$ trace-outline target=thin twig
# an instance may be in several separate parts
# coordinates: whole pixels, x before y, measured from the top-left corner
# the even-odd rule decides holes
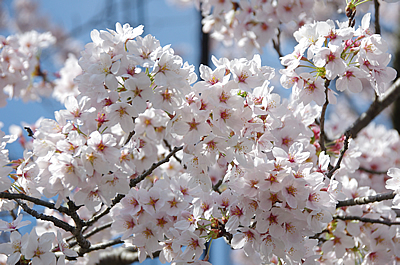
[[[156,163],[153,163],[152,166],[141,175],[138,177],[134,179],[131,179],[130,184],[131,188],[136,186],[139,182],[143,181],[147,176],[151,175],[152,172],[161,165],[167,162],[169,162],[170,158],[177,152],[183,149],[183,146],[179,147],[176,147],[163,159]]]
[[[383,175],[387,174],[387,171],[378,171],[370,169],[365,168],[363,167],[359,167],[358,170],[361,171],[362,171],[373,174],[383,174]]]
[[[172,148],[168,141],[164,139],[164,142],[167,147],[171,153],[172,149]],[[173,157],[181,164],[182,164],[182,160],[175,155],[177,154],[174,154]]]
[[[84,226],[90,226],[94,224],[96,222],[101,218],[109,213],[111,209],[112,208],[118,203],[126,196],[122,194],[118,194],[112,201],[111,205],[104,210],[104,211],[99,214],[94,216],[90,219],[84,223]]]
[[[112,221],[101,226],[95,228],[89,232],[83,235],[87,239],[92,236],[103,230],[108,228],[111,227],[112,223]],[[76,241],[69,243],[70,249],[79,243]]]
[[[329,178],[330,179],[334,173],[334,172],[340,168],[341,162],[345,154],[345,153],[348,149],[348,145],[350,136],[349,135],[345,135],[344,145],[342,150],[341,150],[339,158],[337,162],[336,163],[335,167],[334,167],[326,174],[327,178]]]
[[[396,194],[392,191],[393,192],[384,193],[375,195],[360,197],[355,198],[342,201],[339,201],[336,206],[336,208],[344,207],[348,206],[361,205],[370,203],[377,202],[385,200],[389,200],[394,198]]]
[[[336,219],[345,220],[343,221],[350,220],[356,220],[367,223],[374,223],[383,224],[388,226],[395,225],[400,225],[400,222],[392,222],[389,220],[373,219],[364,217],[354,216],[344,216],[334,215],[333,218]]]
[[[326,110],[329,103],[328,94],[328,89],[330,82],[330,80],[325,80],[325,97],[326,97],[324,105],[323,104],[320,120],[320,137],[319,142],[321,150],[322,151],[326,152],[325,141],[325,131],[324,127],[325,117]]]

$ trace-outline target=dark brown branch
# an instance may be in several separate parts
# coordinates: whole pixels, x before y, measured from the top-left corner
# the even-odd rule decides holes
[[[220,193],[219,190],[219,188],[223,182],[223,179],[220,179],[212,188],[213,190]]]
[[[387,171],[377,171],[370,169],[365,168],[363,167],[359,167],[358,169],[359,171],[363,171],[367,173],[376,174],[381,174],[379,175],[383,174],[386,175],[387,173]]]
[[[78,252],[79,256],[83,256],[86,252],[87,253],[98,250],[105,249],[108,247],[114,246],[115,245],[124,243],[124,241],[122,241],[120,237],[117,238],[110,241],[105,242],[96,244],[93,245],[88,248],[80,248]]]
[[[380,98],[372,103],[367,111],[362,114],[351,126],[346,132],[353,138],[356,138],[358,133],[371,122],[374,118],[380,114],[380,112],[393,103],[400,95],[400,77],[390,87],[385,94],[385,96]]]
[[[87,238],[91,237],[91,236],[96,234],[101,231],[111,227],[111,226],[113,222],[108,222],[110,223],[107,223],[101,226],[95,228],[89,232],[84,235],[86,239]]]
[[[320,121],[320,137],[319,142],[321,150],[322,151],[326,152],[325,141],[325,131],[324,127],[325,119],[325,115],[328,104],[329,104],[328,93],[329,88],[330,80],[325,80],[325,98],[326,96],[325,102],[322,108],[321,116]]]
[[[5,199],[13,200],[20,199],[32,202],[36,205],[40,205],[46,207],[50,209],[53,209],[70,216],[70,212],[68,208],[61,206],[57,208],[56,209],[55,204],[36,198],[20,193],[16,193],[0,192],[0,198]]]
[[[110,223],[107,223],[99,227],[94,228],[94,229],[89,232],[83,235],[87,239],[92,236],[103,230],[107,229],[107,228],[111,227],[112,223],[113,222],[108,222]],[[76,241],[74,242],[72,242],[68,245],[71,247],[73,247],[79,243]]]
[[[378,0],[374,0],[375,14],[375,34],[381,34],[380,23],[379,12],[380,8],[380,4]]]
[[[112,200],[112,202],[111,206],[107,207],[104,211],[99,214],[94,216],[90,219],[84,223],[85,224],[83,225],[88,227],[92,225],[96,222],[101,218],[109,213],[111,209],[112,208],[118,203],[125,197],[125,195],[119,194]]]
[[[126,141],[125,141],[124,145],[128,144],[131,139],[135,134],[135,131],[134,130],[130,132],[128,136]],[[135,121],[136,117],[132,117],[133,123],[135,123]]]
[[[394,198],[396,194],[392,190],[392,192],[385,193],[374,195],[362,197],[358,197],[353,199],[343,200],[345,201],[339,201],[336,206],[336,208],[344,207],[348,206],[361,205],[370,203],[377,202],[385,200],[389,200]]]
[[[164,144],[166,145],[170,152],[172,151],[172,147],[171,146],[168,142],[168,141],[164,139]],[[177,154],[174,154],[173,157],[181,164],[182,164],[182,160],[175,155]]]
[[[342,150],[341,150],[339,158],[335,166],[331,169],[330,170],[326,175],[329,179],[331,178],[335,171],[339,169],[340,167],[340,165],[345,153],[348,149],[349,137],[350,139],[349,135],[345,135],[346,139],[345,137],[344,146]]]
[[[68,201],[67,203],[69,208],[71,212],[71,217],[74,221],[76,226],[73,232],[73,234],[75,237],[77,242],[82,249],[88,249],[91,245],[91,243],[83,236],[82,229],[84,225],[84,223],[77,213],[78,208],[73,201],[69,200],[67,196]]]
[[[273,44],[273,48],[275,49],[278,54],[279,57],[283,57],[283,54],[281,53],[280,46],[280,38],[281,32],[279,28],[278,29],[277,38],[276,42],[273,38],[272,40]]]
[[[157,168],[161,165],[167,162],[169,162],[170,159],[174,154],[183,149],[183,146],[179,147],[176,147],[163,159],[156,163],[153,163],[152,166],[141,175],[138,177],[134,179],[131,179],[130,184],[131,188],[136,186],[136,184],[137,184],[143,180],[148,176]]]
[[[335,219],[339,219],[344,221],[349,220],[356,220],[367,223],[374,223],[383,224],[388,226],[395,225],[400,225],[400,222],[391,222],[390,220],[384,219],[373,219],[364,217],[354,216],[340,216],[336,215],[332,217]]]
[[[27,205],[18,199],[14,199],[22,208],[24,211],[37,219],[38,219],[51,222],[56,226],[72,233],[75,231],[75,227],[72,226],[67,223],[52,216],[44,215],[46,214],[39,213],[36,211],[27,206]]]
[[[98,265],[107,265],[111,264],[116,265],[128,265],[139,261],[139,257],[138,254],[137,249],[133,247],[125,248],[120,247],[118,248],[114,248],[106,251],[102,251],[99,255],[99,261],[95,264]],[[152,254],[154,258],[158,257],[161,251],[157,251]]]

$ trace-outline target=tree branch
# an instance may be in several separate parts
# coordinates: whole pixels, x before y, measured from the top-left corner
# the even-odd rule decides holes
[[[276,51],[279,57],[283,57],[283,54],[281,53],[280,46],[280,40],[281,32],[279,26],[278,28],[277,38],[276,42],[273,38],[272,40],[273,44],[273,47]]]
[[[71,217],[74,221],[76,226],[73,232],[73,234],[76,238],[76,240],[79,245],[82,249],[88,249],[91,245],[91,243],[83,236],[82,229],[84,225],[84,223],[77,213],[78,208],[73,201],[69,200],[67,196],[68,202],[68,206],[71,212]]]
[[[94,228],[93,230],[85,234],[84,235],[84,236],[86,239],[96,234],[101,231],[110,227],[111,227],[112,223],[113,222],[108,222],[110,223],[107,223],[99,227]],[[69,243],[70,248],[71,247],[73,247],[79,243],[76,241]]]
[[[385,93],[385,96],[379,98],[372,103],[367,111],[362,114],[347,130],[346,133],[349,133],[350,137],[356,138],[358,133],[372,121],[375,117],[379,115],[382,110],[383,110],[395,101],[400,95],[400,78],[398,78]]]
[[[137,184],[143,180],[148,176],[157,168],[161,165],[167,162],[169,162],[170,159],[174,154],[183,149],[183,146],[179,147],[176,147],[163,159],[156,163],[153,163],[151,167],[141,175],[138,177],[134,179],[131,179],[130,184],[131,188],[136,186],[136,184]]]
[[[377,171],[370,169],[365,168],[363,167],[359,167],[358,169],[359,171],[363,171],[367,173],[376,174],[387,174],[387,171]]]
[[[168,141],[164,139],[164,141],[163,139],[165,145],[166,145],[170,152],[172,151],[172,148]],[[181,165],[182,161],[182,160],[175,155],[177,154],[174,154],[173,156]]]
[[[126,248],[120,247],[118,248],[114,248],[108,251],[104,251],[99,254],[99,258],[100,260],[95,264],[98,265],[107,265],[111,264],[116,265],[128,265],[139,261],[139,258],[138,253],[136,248],[132,247]],[[158,257],[161,251],[157,251],[153,253],[153,258]]]
[[[78,252],[79,256],[83,256],[86,252],[87,253],[98,250],[105,249],[108,247],[114,246],[115,245],[124,243],[125,242],[121,240],[121,236],[117,238],[109,241],[96,244],[93,245],[88,248],[80,248]]]
[[[348,149],[349,137],[350,139],[349,135],[345,135],[346,138],[344,142],[344,146],[340,153],[340,156],[335,166],[331,169],[330,170],[326,175],[329,179],[331,178],[335,171],[339,169],[340,167],[340,165],[345,153]]]
[[[133,263],[139,261],[139,256],[137,251],[135,247],[125,248],[120,247],[118,248],[114,248],[111,250],[102,252],[99,256],[99,261],[95,264],[98,265],[107,265],[111,264],[116,265],[128,265]]]
[[[56,226],[72,233],[74,232],[75,228],[67,223],[54,217],[39,213],[36,211],[30,208],[24,203],[18,199],[14,199],[22,208],[23,210],[37,219],[38,219],[51,222]]]
[[[325,131],[324,127],[325,117],[326,110],[329,103],[328,96],[328,92],[330,81],[331,80],[325,80],[325,102],[323,105],[320,120],[320,137],[319,142],[321,150],[322,151],[326,152],[325,141]],[[331,166],[330,163],[329,165]]]
[[[380,8],[380,4],[378,0],[374,0],[375,16],[375,34],[381,34],[380,23],[379,12]]]
[[[384,193],[371,196],[359,197],[352,199],[345,200],[343,201],[339,201],[336,206],[336,208],[344,207],[348,206],[361,205],[376,202],[393,199],[395,196],[396,195],[394,191],[386,193]]]
[[[68,208],[66,207],[61,206],[57,208],[56,209],[55,204],[36,198],[20,193],[16,193],[0,192],[0,198],[5,199],[13,200],[20,199],[32,202],[32,203],[46,207],[50,209],[53,209],[70,216],[70,212]]]
[[[383,224],[388,226],[395,225],[400,225],[400,222],[392,222],[389,220],[373,219],[364,217],[354,216],[344,216],[334,215],[333,218],[336,219],[345,220],[343,221],[350,220],[356,220],[367,223],[374,223]]]

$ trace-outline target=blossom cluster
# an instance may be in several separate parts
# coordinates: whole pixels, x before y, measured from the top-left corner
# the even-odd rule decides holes
[[[260,55],[256,55],[251,59],[212,58],[214,69],[201,64],[199,82],[192,66],[182,60],[169,45],[162,47],[157,39],[150,35],[141,38],[143,27],[116,24],[116,30],[101,31],[93,30],[91,34],[92,42],[87,44],[78,62],[82,72],[76,79],[78,93],[64,88],[60,93],[66,109],[55,112],[55,120],[43,119],[33,136],[32,149],[24,151],[24,158],[13,162],[14,172],[8,167],[1,167],[8,172],[0,175],[0,189],[12,193],[22,193],[34,198],[58,196],[54,207],[75,205],[79,219],[88,222],[107,208],[112,214],[101,219],[97,225],[111,223],[111,228],[90,238],[92,243],[108,242],[118,235],[126,246],[134,246],[138,251],[140,261],[160,250],[160,261],[176,264],[199,262],[207,242],[224,236],[234,249],[243,249],[248,257],[261,264],[277,260],[288,264],[346,264],[357,259],[387,263],[397,261],[400,256],[400,231],[397,227],[343,220],[347,216],[396,221],[396,214],[386,202],[337,208],[339,201],[393,189],[399,173],[392,168],[387,174],[393,178],[368,187],[362,186],[365,177],[360,177],[360,164],[372,170],[374,157],[365,143],[380,138],[371,125],[363,135],[368,141],[341,137],[323,149],[320,140],[322,127],[318,122],[323,104],[335,96],[326,85],[335,78],[337,90],[353,89],[360,93],[359,79],[364,78],[370,81],[380,96],[384,91],[383,84],[393,80],[393,69],[387,66],[390,59],[383,41],[379,35],[369,33],[369,16],[365,16],[358,31],[341,23],[337,30],[332,21],[307,24],[294,34],[299,43],[294,53],[282,58],[282,81],[284,88],[294,85],[292,99],[281,99],[269,82],[275,75],[275,69],[261,65]],[[84,248],[69,251],[63,239],[72,234],[54,231],[54,224],[41,226],[44,233],[38,236],[36,230],[22,237],[16,230],[17,225],[8,226],[1,231],[12,231],[11,240],[1,251],[8,256],[8,263],[16,264],[21,256],[35,264],[56,264],[55,252],[59,254],[58,262],[65,263],[64,255],[71,258],[83,253]],[[310,63],[317,74],[296,72],[302,62]],[[385,169],[397,167],[400,159],[394,158],[384,164]],[[71,215],[56,217],[67,224],[78,222]],[[398,157],[400,148],[392,148],[387,156]],[[78,264],[88,261],[86,256],[77,258]],[[54,209],[44,213],[48,216],[56,216]],[[342,160],[340,170],[331,168]],[[170,161],[160,167],[156,161]],[[206,257],[200,264],[209,264]],[[53,243],[57,232],[58,243]]]
[[[235,44],[242,49],[247,56],[251,55],[254,51],[261,52],[263,48],[272,40],[277,44],[282,33],[289,36],[295,31],[305,24],[311,22],[315,19],[320,20],[325,20],[330,17],[335,13],[343,13],[348,5],[355,6],[360,6],[358,9],[368,10],[368,4],[374,1],[347,0],[349,1],[335,0],[326,0],[322,1],[308,0],[297,1],[295,0],[223,0],[198,0],[194,1],[182,0],[168,0],[174,3],[184,6],[188,6],[190,2],[194,2],[197,8],[202,12],[203,18],[202,22],[203,26],[203,32],[210,33],[213,38],[227,46]],[[384,12],[388,13],[390,8],[388,5]],[[398,0],[390,0],[385,2],[392,3]]]
[[[319,105],[323,105],[327,96],[330,102],[336,102],[333,90],[329,90],[326,97],[325,92],[326,81],[336,80],[336,91],[343,91],[348,90],[354,93],[359,93],[363,90],[362,80],[368,80],[378,96],[382,96],[387,88],[387,84],[395,78],[397,72],[392,68],[387,66],[392,56],[387,53],[387,45],[380,35],[371,33],[369,29],[370,14],[368,13],[363,18],[361,26],[356,30],[338,22],[339,28],[335,28],[335,24],[332,20],[303,25],[294,35],[298,43],[292,54],[287,55],[281,58],[281,62],[287,68],[281,71],[281,83],[286,88],[292,87],[293,96],[305,103],[313,101]],[[310,68],[312,72],[300,71],[304,68]]]
[[[65,256],[72,257],[79,256],[76,252],[70,249],[65,241],[62,237],[60,231],[57,232],[57,239],[54,233],[50,232],[44,233],[38,236],[35,228],[30,233],[23,236],[18,232],[18,229],[31,223],[28,221],[21,221],[23,215],[19,215],[17,219],[10,223],[0,220],[0,226],[2,231],[11,232],[10,237],[10,242],[0,244],[1,251],[8,255],[7,264],[17,264],[20,260],[27,261],[31,261],[31,265],[47,265],[54,264],[61,265],[65,264]],[[54,252],[61,252],[56,263],[56,256]]]
[[[52,88],[46,80],[46,74],[41,71],[39,61],[40,51],[55,42],[55,38],[49,33],[39,33],[35,31],[31,31],[22,34],[12,35],[6,38],[3,36],[0,37],[0,68],[1,74],[0,107],[5,107],[7,97],[14,98],[21,98],[25,101],[38,99],[42,96],[49,96],[52,92]],[[41,77],[43,81],[37,82],[34,77]]]

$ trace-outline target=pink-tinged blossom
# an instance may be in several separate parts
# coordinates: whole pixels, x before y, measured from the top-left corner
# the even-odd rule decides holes
[[[322,78],[315,78],[308,73],[303,73],[299,76],[304,80],[304,85],[297,93],[293,92],[298,98],[300,100],[304,103],[302,104],[307,104],[311,102],[311,101],[315,101],[319,106],[323,105],[326,99],[324,81]]]
[[[249,214],[251,213],[247,213],[244,206],[240,204],[232,204],[230,208],[229,209],[229,219],[225,226],[226,230],[226,231],[230,232],[233,231],[241,225],[248,225],[250,221]]]
[[[287,153],[282,149],[278,147],[274,147],[272,151],[273,154],[277,161],[282,162],[286,165],[289,165],[289,163],[294,164],[300,164],[304,162],[310,155],[310,152],[303,152],[303,144],[302,144],[298,142],[294,142],[290,147],[288,153]]]
[[[187,230],[182,233],[180,238],[179,241],[181,245],[186,246],[185,250],[182,254],[182,258],[185,260],[190,261],[198,259],[201,255],[203,253],[203,249],[205,249],[205,245],[206,241],[204,238],[200,237],[194,232]]]
[[[189,107],[184,107],[180,113],[178,114],[180,118],[173,124],[173,129],[176,134],[183,136],[183,141],[188,144],[194,144],[198,143],[201,138],[202,137],[210,133],[211,129],[209,125],[205,122],[206,117],[202,115],[197,115],[190,111]]]
[[[10,222],[6,222],[5,220],[1,220],[0,218],[0,230],[4,232],[11,231],[15,231],[22,227],[30,224],[31,222],[27,220],[23,221],[22,220],[23,215],[21,214],[19,214],[17,218],[14,220]]]
[[[358,68],[353,66],[346,68],[344,74],[340,74],[338,79],[336,81],[336,89],[339,91],[344,91],[347,89],[353,93],[357,93],[361,92],[363,87],[360,79],[362,78],[366,78],[367,77],[366,73],[362,71]]]
[[[7,265],[13,265],[17,264],[20,260],[21,254],[23,251],[22,247],[27,245],[26,244],[28,240],[29,234],[25,234],[22,238],[21,235],[18,231],[12,231],[10,237],[10,242],[8,243],[4,243],[0,244],[0,253],[8,255],[7,260]]]
[[[156,251],[161,249],[161,247],[158,242],[158,241],[163,239],[163,235],[162,233],[158,233],[158,230],[156,226],[153,222],[147,222],[145,223],[136,225],[133,229],[134,236],[132,240],[133,244],[139,247],[149,255],[153,255],[151,254]]]
[[[87,142],[89,148],[91,148],[96,151],[96,155],[100,155],[103,160],[112,163],[118,162],[116,160],[119,156],[119,150],[115,147],[116,145],[116,141],[115,137],[111,134],[101,134],[97,131],[93,131],[89,136],[89,138]],[[113,168],[109,168],[110,171]]]
[[[286,71],[291,71],[297,68],[300,64],[300,62],[303,57],[305,51],[307,47],[303,46],[305,45],[297,44],[299,45],[296,45],[293,52],[292,53],[280,58],[281,62],[282,65],[286,66]]]
[[[73,199],[75,201],[76,205],[85,205],[89,210],[94,211],[99,210],[102,202],[107,202],[107,200],[103,198],[103,197],[100,190],[96,188],[86,187],[85,187],[74,194]]]
[[[61,251],[65,256],[70,257],[77,257],[78,255],[75,251],[69,248],[69,246],[63,238],[60,231],[58,229],[57,232],[57,238],[58,246],[57,250]]]
[[[222,85],[226,84],[229,80],[231,76],[231,74],[225,74],[227,70],[223,67],[218,67],[214,70],[213,70],[207,66],[203,65],[200,65],[199,69],[200,73],[200,77],[205,81],[200,81],[196,83],[193,87],[194,90],[198,92],[202,92],[208,89],[212,88],[217,84],[222,84]]]
[[[135,126],[133,119],[137,116],[137,112],[135,108],[131,105],[126,103],[120,102],[118,102],[106,108],[107,113],[108,111],[108,116],[107,116],[111,123],[112,124],[120,124],[121,127],[124,132],[128,134],[134,130]]]
[[[390,168],[387,173],[387,174],[390,178],[386,182],[385,188],[388,189],[393,190],[396,194],[393,200],[393,207],[398,208],[400,208],[400,195],[398,194],[400,190],[400,169],[396,168]]]
[[[346,248],[353,248],[355,244],[354,239],[347,235],[343,232],[335,230],[332,237],[322,245],[322,251],[327,252],[334,251],[336,255],[337,258],[343,257],[343,256],[346,252]]]
[[[142,206],[139,199],[139,195],[137,189],[133,189],[130,189],[129,193],[121,200],[121,203],[124,209],[124,212],[127,214],[134,215],[138,213],[142,208]]]
[[[32,265],[51,265],[56,263],[56,259],[55,254],[51,252],[52,244],[55,238],[54,233],[44,233],[39,237],[36,233],[35,229],[33,229],[29,236],[29,238],[25,249],[23,253],[26,259],[32,259]]]
[[[134,217],[130,214],[124,214],[123,212],[121,213],[115,217],[111,227],[118,233],[123,233],[121,239],[124,240],[128,238],[133,234],[133,230],[136,225],[137,225],[137,221],[135,217]]]
[[[269,211],[263,212],[262,213],[257,215],[256,218],[257,223],[256,228],[256,230],[260,233],[264,233],[269,232],[270,235],[276,238],[280,238],[283,235],[284,229],[282,225],[283,221],[282,217],[282,213],[283,213],[281,209],[274,207]]]
[[[138,193],[140,202],[141,202],[143,209],[149,213],[150,214],[154,214],[159,211],[164,206],[165,202],[165,198],[164,193],[161,189],[154,187],[147,191],[143,189],[139,189]]]
[[[288,175],[283,179],[282,184],[283,187],[282,192],[283,197],[291,208],[304,207],[304,201],[307,197],[309,194],[305,187],[305,181],[302,179],[297,179],[292,176],[293,175]]]
[[[79,93],[77,84],[74,80],[74,78],[82,73],[82,70],[78,63],[78,61],[74,54],[70,53],[67,59],[63,68],[59,72],[60,77],[54,81],[55,85],[53,93],[53,97],[62,103],[64,103],[67,97],[70,96],[76,97]]]
[[[325,67],[326,73],[326,77],[332,81],[337,75],[341,75],[344,71],[346,66],[345,61],[341,57],[341,53],[344,47],[329,44],[328,47],[324,47],[317,50],[315,52],[314,58],[313,58],[315,66],[320,67]]]
[[[240,231],[233,236],[231,244],[233,249],[239,249],[243,248],[243,249],[247,256],[255,255],[258,248],[258,245],[260,241],[260,234],[255,229],[243,228]]]
[[[158,57],[156,52],[160,47],[160,42],[154,37],[149,34],[144,37],[137,36],[135,40],[127,41],[126,46],[128,50],[133,56],[140,66],[145,67],[152,67],[155,63],[155,59]]]
[[[121,99],[127,102],[130,101],[133,108],[135,109],[136,113],[141,113],[145,111],[147,107],[147,101],[151,101],[154,97],[154,93],[151,88],[151,82],[147,75],[141,73],[134,76],[134,78],[130,78],[124,82],[125,90],[120,93]]]

